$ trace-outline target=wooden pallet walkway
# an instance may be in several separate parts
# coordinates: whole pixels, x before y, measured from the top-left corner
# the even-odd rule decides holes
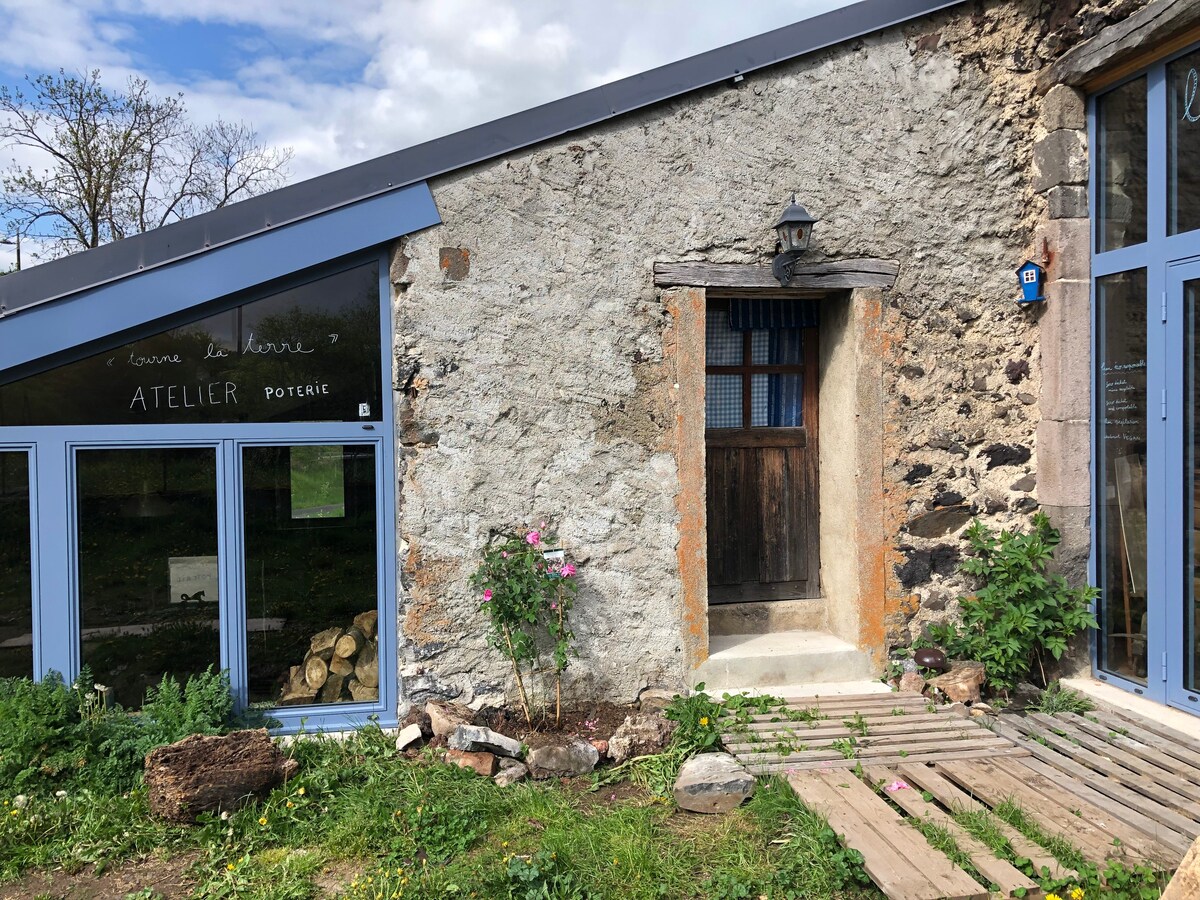
[[[1106,706],[1084,715],[1004,714],[994,718],[969,718],[909,693],[788,699],[782,708],[724,723],[723,742],[753,773],[783,775],[805,804],[823,814],[847,845],[861,852],[870,878],[893,900],[1042,896],[1036,881],[1013,864],[1027,859],[1033,871],[1068,880],[1077,874],[994,813],[998,806],[1016,804],[1049,844],[1060,838],[1101,869],[1110,859],[1172,872],[1200,831],[1200,746],[1190,738],[1132,713]],[[972,836],[959,821],[962,813],[983,814],[1008,843],[1002,857]],[[918,828],[948,836],[973,869],[970,875],[929,843]]]

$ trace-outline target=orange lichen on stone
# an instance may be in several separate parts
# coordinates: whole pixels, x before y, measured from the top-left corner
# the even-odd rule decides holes
[[[402,626],[405,637],[418,644],[427,644],[445,640],[456,631],[454,624],[442,608],[439,597],[439,590],[454,581],[460,565],[455,561],[433,557],[425,558],[417,543],[410,543],[410,547],[403,569],[407,577],[409,598],[405,608]]]
[[[685,665],[692,669],[708,657],[707,549],[705,479],[704,410],[705,292],[701,289],[664,291],[664,302],[672,317],[672,324],[664,338],[664,362],[674,361],[676,380],[672,391],[675,404],[674,452],[680,485],[676,503],[680,518],[677,552],[682,594],[682,630]]]

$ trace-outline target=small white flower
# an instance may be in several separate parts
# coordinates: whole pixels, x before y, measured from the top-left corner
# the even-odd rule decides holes
[[[227,821],[230,817],[230,813],[227,811],[222,811],[219,818],[223,821]]]
[[[66,799],[68,797],[68,793],[64,790],[60,790],[55,793],[56,798],[62,799]]]
[[[23,794],[19,794],[13,800],[13,806],[18,809],[24,809],[28,803],[28,797]]]

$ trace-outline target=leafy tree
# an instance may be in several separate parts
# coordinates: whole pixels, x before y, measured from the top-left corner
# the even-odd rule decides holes
[[[291,149],[263,147],[251,125],[220,120],[206,126],[191,123],[181,96],[156,97],[145,80],[131,76],[124,92],[110,92],[101,85],[99,69],[75,76],[60,72],[25,78],[25,88],[0,86],[0,147],[11,150],[16,158],[0,174],[0,212],[6,217],[9,232],[39,238],[48,254],[59,256],[101,245],[279,187],[285,182]]]

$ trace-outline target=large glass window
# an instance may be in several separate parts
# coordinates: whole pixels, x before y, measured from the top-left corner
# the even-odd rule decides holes
[[[1167,164],[1168,186],[1168,235],[1200,228],[1200,49],[1167,65],[1168,96],[1168,159]]]
[[[32,584],[29,472],[29,454],[23,451],[0,451],[0,677],[31,677],[33,673]]]
[[[364,445],[323,445],[319,446],[259,446],[243,448],[248,687],[250,703],[269,707],[377,700],[379,679],[377,632],[378,574],[375,447]]]
[[[1097,381],[1097,433],[1100,480],[1098,486],[1098,583],[1101,593],[1099,607],[1100,627],[1099,668],[1144,684],[1147,673],[1147,441],[1147,361],[1146,270],[1137,270],[1096,279],[1099,336],[1100,369]]]
[[[373,262],[304,284],[121,345],[64,366],[0,386],[0,426],[335,421],[379,420],[382,414],[378,264]]]
[[[209,668],[220,669],[218,599],[219,563],[216,452],[213,448],[174,447],[151,449],[90,449],[77,452],[77,488],[81,659],[96,679],[113,689],[113,698],[125,706],[139,707],[147,687],[158,683],[165,673],[182,681]]]
[[[1146,78],[1142,77],[1127,83],[1097,99],[1098,129],[1098,193],[1097,250],[1103,252],[1144,242],[1147,238],[1147,117]]]

